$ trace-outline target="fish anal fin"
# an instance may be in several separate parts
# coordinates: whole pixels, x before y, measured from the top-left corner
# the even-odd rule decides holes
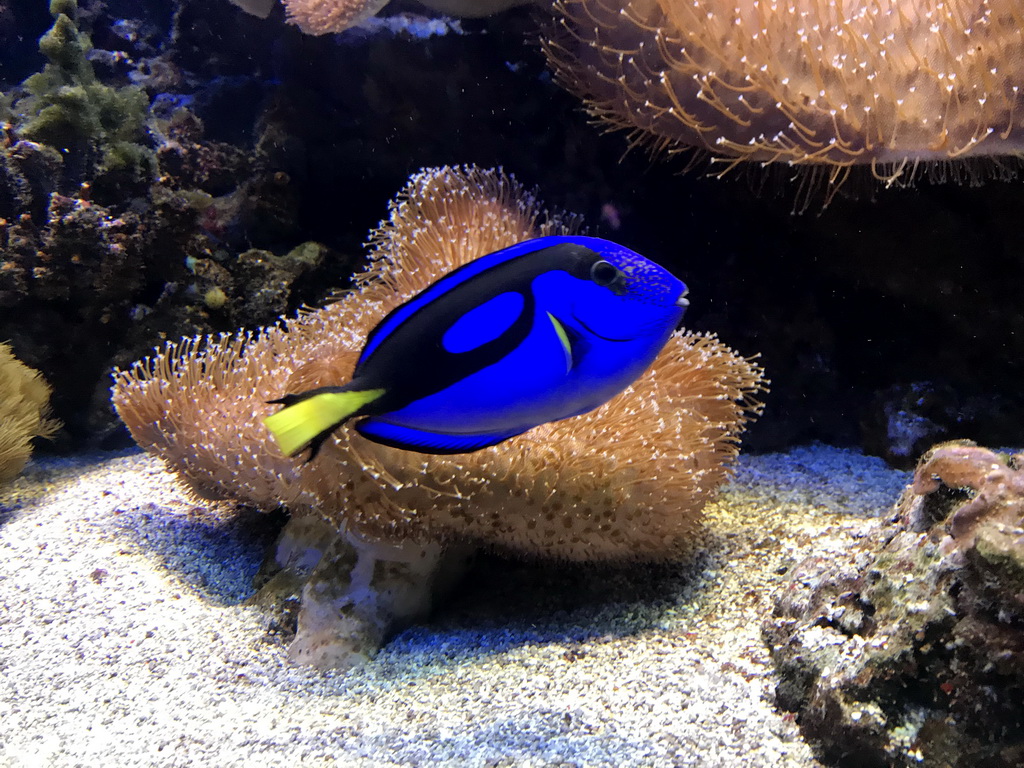
[[[519,429],[508,431],[466,435],[449,434],[422,430],[396,425],[371,417],[356,424],[355,429],[362,435],[372,441],[400,449],[432,454],[453,454],[473,452],[496,444],[521,433],[525,430]]]

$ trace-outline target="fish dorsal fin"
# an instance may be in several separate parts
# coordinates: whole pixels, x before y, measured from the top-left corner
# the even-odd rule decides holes
[[[591,247],[600,240],[583,236],[545,236],[524,241],[486,255],[469,262],[443,276],[419,294],[393,311],[371,331],[357,362],[357,367],[367,360],[388,337],[417,311],[473,278],[487,271],[501,266],[513,260],[545,249],[568,245]]]
[[[572,369],[573,363],[573,352],[570,338],[565,326],[550,312],[545,312],[553,327],[565,354],[566,366],[566,374]]]

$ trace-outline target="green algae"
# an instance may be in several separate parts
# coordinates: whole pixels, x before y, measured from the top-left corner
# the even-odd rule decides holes
[[[39,40],[39,49],[48,62],[41,71],[28,77],[22,85],[27,94],[7,109],[21,136],[65,152],[95,151],[100,156],[95,166],[98,172],[125,172],[134,177],[149,177],[155,172],[154,154],[143,143],[150,102],[144,90],[137,86],[112,87],[99,81],[88,58],[92,45],[89,36],[77,28],[77,0],[51,0],[50,11],[55,23]],[[4,110],[0,102],[0,117]]]

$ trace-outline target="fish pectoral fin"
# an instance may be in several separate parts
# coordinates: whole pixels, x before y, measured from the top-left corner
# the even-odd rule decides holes
[[[325,439],[338,427],[363,407],[384,395],[385,389],[351,390],[325,387],[296,395],[287,395],[275,402],[281,403],[286,407],[262,420],[285,456],[292,456],[307,446],[313,446],[310,461]]]
[[[565,355],[566,365],[566,374],[571,371],[573,364],[573,352],[572,345],[569,333],[564,324],[560,321],[550,312],[546,312],[560,342]]]
[[[502,432],[495,432],[470,435],[461,435],[422,430],[396,425],[371,417],[356,424],[355,429],[362,435],[372,441],[400,449],[431,454],[449,454],[468,453],[496,444],[521,433],[526,430],[518,429]]]

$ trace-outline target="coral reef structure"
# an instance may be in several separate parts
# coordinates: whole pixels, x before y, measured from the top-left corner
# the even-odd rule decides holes
[[[59,422],[48,418],[49,408],[50,387],[38,372],[25,365],[15,358],[9,344],[0,344],[0,483],[11,480],[23,469],[31,454],[31,440],[36,437],[50,437],[60,427]]]
[[[878,176],[892,178],[910,164],[984,156],[1016,156],[1024,146],[1024,13],[1018,0],[883,0],[868,4],[800,0],[782,4],[740,0],[564,0],[558,4],[561,20],[545,41],[546,52],[561,84],[585,100],[589,111],[607,124],[632,131],[634,138],[671,150],[695,147],[730,163],[746,161],[830,166],[833,180],[845,178],[844,167],[868,163]]]
[[[938,445],[923,457],[892,521],[855,545],[840,561],[814,557],[797,566],[764,631],[780,676],[778,703],[796,714],[802,730],[829,764],[848,766],[990,766],[1004,768],[1024,764],[1024,474],[1024,455],[1002,455],[964,441]]]
[[[206,498],[233,499],[265,509],[287,506],[296,525],[306,518],[324,519],[360,551],[418,547],[415,558],[442,543],[488,546],[534,555],[580,560],[669,559],[687,547],[705,504],[728,474],[744,424],[759,408],[755,395],[763,385],[761,369],[709,336],[677,331],[650,370],[630,388],[592,413],[542,426],[499,445],[470,454],[441,457],[407,452],[369,442],[347,427],[336,432],[313,462],[281,456],[261,420],[276,408],[266,402],[294,392],[348,380],[366,335],[387,313],[448,271],[480,256],[531,237],[572,232],[577,224],[571,217],[545,214],[534,198],[502,172],[445,167],[417,173],[392,207],[390,219],[372,237],[371,267],[356,279],[357,288],[332,304],[260,332],[184,340],[117,374],[112,401],[138,443],[162,458],[194,492]],[[304,588],[303,611],[313,611],[312,579]],[[299,618],[300,637],[315,631]],[[348,657],[331,651],[331,659]]]
[[[9,339],[27,362],[57,384],[52,407],[68,427],[58,435],[59,448],[110,437],[116,428],[108,397],[109,370],[138,358],[158,339],[267,323],[302,303],[294,289],[306,274],[329,262],[327,249],[315,243],[298,244],[295,195],[287,174],[267,166],[265,154],[205,138],[205,124],[185,108],[149,111],[149,97],[141,87],[103,82],[94,70],[97,52],[74,19],[81,14],[72,0],[51,3],[55,22],[39,43],[48,64],[0,99],[0,115],[9,120],[0,134],[0,339]],[[327,272],[346,270],[344,259],[334,259]]]

